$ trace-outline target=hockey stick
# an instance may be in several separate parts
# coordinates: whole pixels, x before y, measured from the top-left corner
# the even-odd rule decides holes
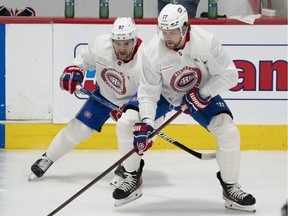
[[[166,135],[160,131],[160,132],[157,133],[158,136],[167,141],[171,143],[185,151],[202,160],[208,160],[215,159],[216,157],[216,153],[201,153],[193,150],[180,143],[177,141]]]
[[[185,151],[198,158],[202,160],[208,160],[217,158],[215,153],[200,153],[190,149],[184,145],[165,134],[160,131],[157,134],[158,136],[167,141],[171,143]],[[116,106],[109,102],[101,98],[87,90],[78,86],[77,89],[77,91],[87,95],[98,102],[107,107],[111,109],[113,109],[117,108]],[[184,110],[180,112],[182,113],[185,109],[182,109]]]
[[[84,187],[66,201],[53,211],[46,216],[52,216],[54,215],[70,203],[84,192],[101,179],[114,169],[119,165],[125,160],[133,154],[137,149],[137,147],[135,147],[127,153],[121,158],[97,177]],[[182,110],[179,110],[158,128],[153,131],[149,136],[148,138],[150,139],[152,138],[164,128],[169,124],[182,113]]]

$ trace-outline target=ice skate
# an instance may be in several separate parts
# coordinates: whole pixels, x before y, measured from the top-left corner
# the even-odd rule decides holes
[[[41,178],[53,163],[53,161],[49,159],[46,155],[46,153],[44,153],[41,157],[41,158],[36,161],[31,167],[31,169],[32,173],[29,175],[28,180],[29,181],[33,180],[36,177]]]
[[[141,197],[142,195],[142,189],[141,191],[142,183],[142,175],[141,177],[142,170],[138,169],[140,170],[129,173],[131,172],[124,172],[125,177],[124,181],[119,187],[115,189],[113,193],[113,197],[115,201],[114,206],[117,207],[124,205],[128,203]]]
[[[254,204],[256,203],[256,199],[250,194],[247,193],[240,189],[241,187],[238,183],[230,184],[226,183],[222,180],[220,172],[217,173],[217,178],[218,178],[222,186],[223,190],[223,198],[225,201],[225,207],[231,209],[243,211],[252,212],[256,212],[256,210]]]
[[[110,187],[112,187],[114,189],[118,188],[124,181],[125,177],[124,173],[125,171],[124,167],[121,165],[119,165],[114,172],[115,176],[113,178],[110,182]],[[140,164],[140,170],[141,174],[144,166],[144,161],[145,160],[141,159]]]

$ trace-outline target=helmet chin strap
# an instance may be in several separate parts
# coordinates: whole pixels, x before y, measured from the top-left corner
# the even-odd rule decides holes
[[[185,30],[183,26],[180,30],[179,28],[181,36],[181,38],[182,38],[180,42],[177,46],[176,48],[181,48],[183,44],[185,37],[187,33],[187,29]]]

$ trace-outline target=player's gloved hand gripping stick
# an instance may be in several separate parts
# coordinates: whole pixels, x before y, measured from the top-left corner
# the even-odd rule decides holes
[[[154,131],[154,128],[148,124],[143,122],[138,122],[140,123],[135,123],[133,130],[134,138],[133,145],[137,147],[137,151],[136,152],[139,156],[143,156],[144,152],[148,150],[153,145],[153,141],[148,139],[149,135]]]

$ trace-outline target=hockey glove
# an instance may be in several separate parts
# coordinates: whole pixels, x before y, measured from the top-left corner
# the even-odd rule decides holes
[[[153,142],[152,140],[148,140],[149,135],[154,131],[153,127],[145,123],[136,123],[133,128],[134,140],[133,145],[137,148],[136,153],[141,156],[142,156],[144,152],[148,150],[153,144]]]
[[[72,94],[75,92],[76,88],[77,85],[82,83],[84,77],[84,73],[82,69],[80,67],[76,66],[69,66],[65,68],[63,73],[60,78],[60,86],[62,90],[65,90]]]
[[[190,90],[189,91],[188,93],[184,95],[183,100],[183,101],[186,105],[187,103],[188,109],[184,111],[184,113],[189,114],[193,114],[195,111],[204,109],[207,106],[211,103],[211,97],[206,98],[202,98],[199,92],[199,90],[198,88],[194,88]]]
[[[124,106],[120,106],[122,107],[112,109],[109,114],[112,119],[117,122],[119,118],[120,119],[121,118],[124,108]]]

